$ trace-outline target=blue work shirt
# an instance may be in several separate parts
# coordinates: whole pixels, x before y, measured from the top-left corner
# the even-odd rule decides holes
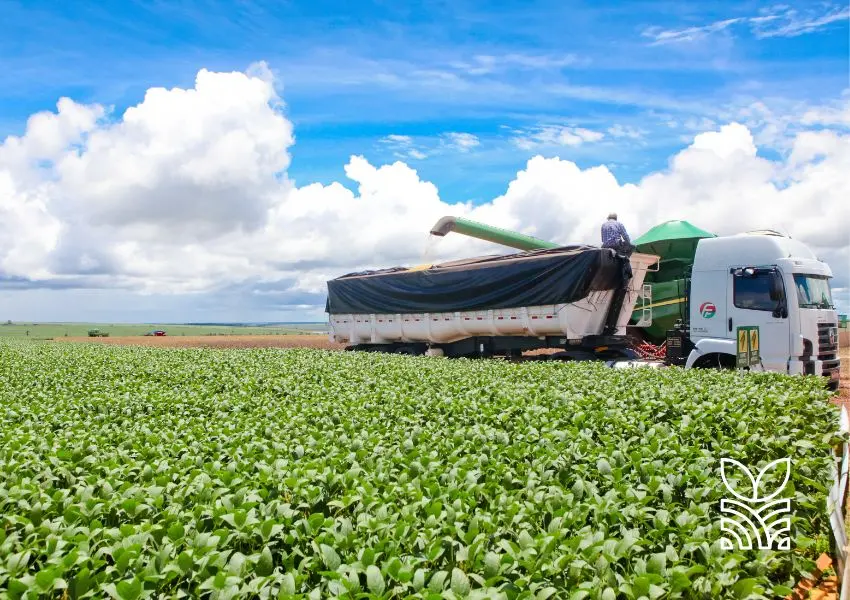
[[[630,246],[631,242],[625,228],[620,222],[613,219],[610,219],[603,223],[601,228],[602,246],[608,248],[614,248],[618,247],[622,244]]]

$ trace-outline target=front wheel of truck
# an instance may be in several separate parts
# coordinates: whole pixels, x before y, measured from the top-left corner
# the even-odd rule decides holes
[[[701,357],[694,362],[692,368],[727,370],[734,370],[736,366],[735,357],[729,354],[713,353]]]

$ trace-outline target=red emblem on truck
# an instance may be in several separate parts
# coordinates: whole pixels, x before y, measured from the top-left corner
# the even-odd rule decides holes
[[[707,319],[715,316],[716,312],[716,305],[711,302],[705,302],[700,305],[699,310],[702,317]]]

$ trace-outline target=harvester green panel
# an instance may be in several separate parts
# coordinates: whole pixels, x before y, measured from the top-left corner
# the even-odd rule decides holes
[[[685,278],[668,281],[645,281],[651,285],[652,297],[650,306],[652,311],[652,324],[641,328],[646,338],[655,343],[659,343],[665,339],[667,330],[671,329],[679,319],[685,319],[686,301],[686,283]],[[630,322],[634,324],[640,319],[643,307],[637,307]],[[647,279],[656,273],[647,273]]]
[[[661,257],[658,272],[648,272],[644,283],[651,285],[652,291],[651,307],[652,311],[652,325],[642,328],[646,338],[655,343],[659,343],[665,339],[667,330],[671,329],[679,319],[686,319],[686,280],[693,265],[696,249],[700,239],[716,237],[714,234],[696,227],[686,221],[675,220],[662,223],[652,228],[633,242],[638,252],[655,254]],[[638,307],[630,321],[635,324],[640,318],[642,307]]]
[[[680,242],[691,241],[695,242],[703,238],[712,238],[717,236],[712,233],[698,228],[686,221],[680,220],[671,220],[655,226],[633,241],[634,245],[638,247],[653,247],[657,244],[669,251],[675,251],[678,247],[687,250],[691,244],[680,245]],[[687,255],[686,251],[683,255]]]

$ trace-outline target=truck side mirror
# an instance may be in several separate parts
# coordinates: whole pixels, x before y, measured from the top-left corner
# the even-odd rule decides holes
[[[784,287],[780,273],[772,270],[770,278],[770,299],[778,303],[784,299]]]
[[[773,310],[773,318],[788,318],[788,313],[787,309],[784,305],[780,304]]]
[[[776,303],[773,313],[774,318],[788,318],[788,311],[785,302],[784,286],[783,283],[781,273],[777,271],[771,271],[770,276],[770,288],[769,292],[771,300]]]

